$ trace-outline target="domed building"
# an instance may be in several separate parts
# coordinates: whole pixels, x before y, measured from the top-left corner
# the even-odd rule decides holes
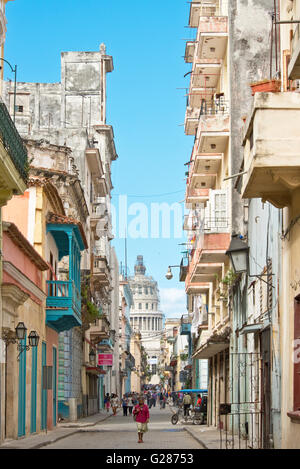
[[[142,344],[146,351],[148,356],[148,361],[153,375],[151,380],[151,384],[159,384],[160,378],[158,374],[158,367],[161,350],[160,341],[164,327],[164,315],[159,309],[159,292],[157,282],[150,276],[146,276],[146,268],[143,261],[143,256],[139,255],[134,268],[135,276],[128,278],[133,297],[133,305],[130,312],[130,323],[133,330],[138,330],[141,334],[142,340]]]

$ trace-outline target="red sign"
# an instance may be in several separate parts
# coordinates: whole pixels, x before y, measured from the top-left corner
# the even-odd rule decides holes
[[[103,365],[109,366],[113,366],[113,354],[98,354],[98,366],[105,366]]]

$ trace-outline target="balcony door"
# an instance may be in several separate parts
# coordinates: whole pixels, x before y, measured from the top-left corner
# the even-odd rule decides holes
[[[228,207],[227,198],[227,191],[221,190],[214,190],[210,192],[210,198],[206,208],[205,209],[205,231],[210,232],[226,232],[228,229],[228,222],[227,205]]]

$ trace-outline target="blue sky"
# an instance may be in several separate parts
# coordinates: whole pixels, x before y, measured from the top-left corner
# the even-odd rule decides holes
[[[192,137],[185,136],[183,126],[186,101],[184,88],[188,85],[189,78],[183,75],[191,69],[184,61],[185,39],[193,37],[193,32],[187,26],[190,5],[184,0],[39,0],[16,0],[7,4],[7,35],[5,57],[12,65],[18,64],[18,81],[41,82],[60,82],[60,52],[65,51],[95,51],[103,41],[106,45],[108,54],[113,56],[115,70],[108,77],[107,123],[113,125],[117,152],[120,158],[113,163],[112,176],[114,188],[112,202],[118,211],[119,195],[128,195],[128,206],[134,203],[144,203],[150,209],[150,203],[174,203],[183,201],[185,190],[185,163],[189,160],[193,143]],[[185,242],[185,238],[176,239],[172,236],[168,239],[158,238],[128,239],[128,265],[132,274],[137,254],[143,254],[148,273],[158,281],[164,312],[170,316],[185,312],[184,284],[178,281],[178,269],[174,269],[174,279],[168,282],[165,277],[168,265],[180,264],[182,247],[178,244]],[[124,240],[117,238],[113,241],[119,260],[124,262]],[[5,79],[13,78],[5,68]],[[132,221],[135,216],[128,216],[128,222]]]

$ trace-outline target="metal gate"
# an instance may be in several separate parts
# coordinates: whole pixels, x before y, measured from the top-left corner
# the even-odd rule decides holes
[[[260,353],[244,353],[231,353],[229,357],[230,363],[230,373],[227,385],[229,402],[220,404],[219,411],[220,449],[259,449],[263,447],[263,422],[262,417],[263,413],[262,400],[262,361]]]

